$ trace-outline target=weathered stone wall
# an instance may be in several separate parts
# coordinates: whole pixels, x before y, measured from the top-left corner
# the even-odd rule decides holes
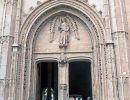
[[[31,12],[31,9],[35,9],[40,3],[43,3],[49,1],[49,0],[23,0],[23,10],[25,14],[27,14]],[[100,10],[103,9],[103,0],[100,0],[100,1],[99,0],[88,0],[88,1],[90,5],[92,5],[95,4],[97,7],[98,10]],[[85,0],[79,0],[79,1],[85,1]],[[87,1],[87,0],[86,0]]]
[[[126,12],[128,24],[128,29],[130,33],[130,0],[125,0]]]
[[[125,0],[126,12],[127,18],[128,30],[129,34],[128,32],[128,42],[130,42],[130,0]],[[129,61],[130,59],[130,44],[128,44],[129,46],[128,51],[129,49]],[[129,68],[130,70],[130,65]]]
[[[43,3],[49,1],[47,0],[30,0],[32,1],[28,0],[23,0],[22,3],[22,21],[24,22],[27,17],[35,8],[39,6],[40,3]],[[89,4],[91,5],[95,4],[96,5],[96,9],[98,10],[102,10],[103,8],[103,0],[100,0],[100,3],[99,0],[88,0]],[[3,15],[4,11],[3,13],[4,4],[4,0],[0,0],[0,35],[2,33],[1,28],[2,30],[2,23]],[[128,1],[129,3],[129,0],[125,0]]]
[[[2,23],[2,18],[4,5],[4,0],[0,0],[0,35],[1,35]]]

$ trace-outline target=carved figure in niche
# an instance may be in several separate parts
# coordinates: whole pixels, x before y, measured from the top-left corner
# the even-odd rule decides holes
[[[53,20],[50,26],[50,43],[51,43],[56,39],[54,39],[56,34],[60,34],[58,35],[59,37],[59,48],[67,48],[69,41],[70,43],[70,38],[73,34],[77,40],[81,40],[79,38],[78,31],[78,27],[75,20],[70,16],[69,15],[65,15],[63,16],[56,16]]]
[[[62,18],[61,21],[59,28],[58,28],[60,32],[59,45],[60,48],[64,47],[68,47],[67,46],[69,42],[69,39],[70,35],[69,37],[70,33],[70,28],[66,18]]]

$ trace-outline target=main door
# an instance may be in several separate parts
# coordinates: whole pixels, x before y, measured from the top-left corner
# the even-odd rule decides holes
[[[92,100],[92,87],[91,70],[91,63],[86,61],[77,61],[71,62],[67,64],[63,64],[66,65],[70,65],[68,66],[59,66],[61,65],[56,62],[55,62],[47,61],[49,62],[44,61],[37,64],[37,82],[36,87],[37,92],[36,96],[37,100],[60,100],[61,98],[64,100],[68,100],[69,97],[69,100]],[[62,92],[62,90],[60,86],[61,84],[64,85],[66,88],[63,89],[63,94],[62,94],[58,92]],[[61,83],[64,83],[60,81],[65,80],[67,79],[66,83],[64,84]],[[62,71],[63,72],[59,72],[61,67],[63,68]],[[64,72],[68,72],[69,73],[64,73]],[[67,70],[69,71],[66,71]],[[60,77],[61,76],[63,77]],[[70,92],[67,92],[68,91]]]

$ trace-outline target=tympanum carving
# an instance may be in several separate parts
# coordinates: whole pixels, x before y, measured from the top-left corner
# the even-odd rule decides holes
[[[59,34],[59,48],[67,48],[68,44],[70,41],[70,36],[73,35],[74,35],[75,39],[80,40],[79,37],[78,31],[78,27],[76,22],[72,17],[68,15],[63,15],[65,16],[56,16],[53,20],[50,27],[50,43],[52,43],[55,39],[55,34]]]

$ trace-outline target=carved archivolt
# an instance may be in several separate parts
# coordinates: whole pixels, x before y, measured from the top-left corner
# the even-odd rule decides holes
[[[65,12],[76,16],[82,20],[86,26],[90,30],[94,48],[93,51],[93,63],[95,75],[94,81],[96,85],[98,85],[104,85],[99,83],[102,81],[99,81],[102,77],[103,68],[104,64],[104,59],[102,55],[104,55],[105,48],[103,44],[104,44],[104,33],[105,33],[103,24],[101,19],[97,14],[97,13],[90,8],[90,6],[74,0],[60,0],[56,1],[50,1],[42,5],[33,12],[28,18],[24,24],[21,31],[20,44],[21,42],[21,51],[20,51],[22,55],[19,68],[20,66],[21,68],[19,69],[24,69],[24,72],[21,72],[20,74],[24,82],[24,84],[18,86],[24,86],[23,92],[24,98],[25,96],[24,100],[29,100],[27,99],[31,96],[32,97],[35,95],[30,95],[30,94],[34,92],[32,88],[32,91],[30,89],[31,85],[34,85],[31,83],[33,75],[31,72],[35,69],[35,64],[33,63],[35,59],[34,60],[33,51],[33,44],[35,40],[35,38],[37,34],[37,30],[39,30],[42,23],[43,23],[51,16],[56,15],[56,13]],[[66,14],[67,15],[62,16],[62,15],[54,17],[52,22],[50,26],[50,42],[56,41],[55,40],[55,34],[59,34],[56,32],[58,31],[60,35],[63,31],[66,34],[73,34],[75,37],[75,39],[79,40],[78,29],[78,27],[74,20],[71,16]],[[67,35],[67,39],[66,36],[63,42],[59,41],[59,46],[62,48],[68,46],[70,35]],[[99,93],[103,87],[102,88],[94,90],[97,91]],[[61,56],[61,62],[65,62]],[[64,36],[63,34],[63,38],[58,37],[60,38],[59,39],[63,40]],[[99,99],[99,95],[101,94],[98,94],[97,99]],[[34,88],[36,86],[32,86]]]

